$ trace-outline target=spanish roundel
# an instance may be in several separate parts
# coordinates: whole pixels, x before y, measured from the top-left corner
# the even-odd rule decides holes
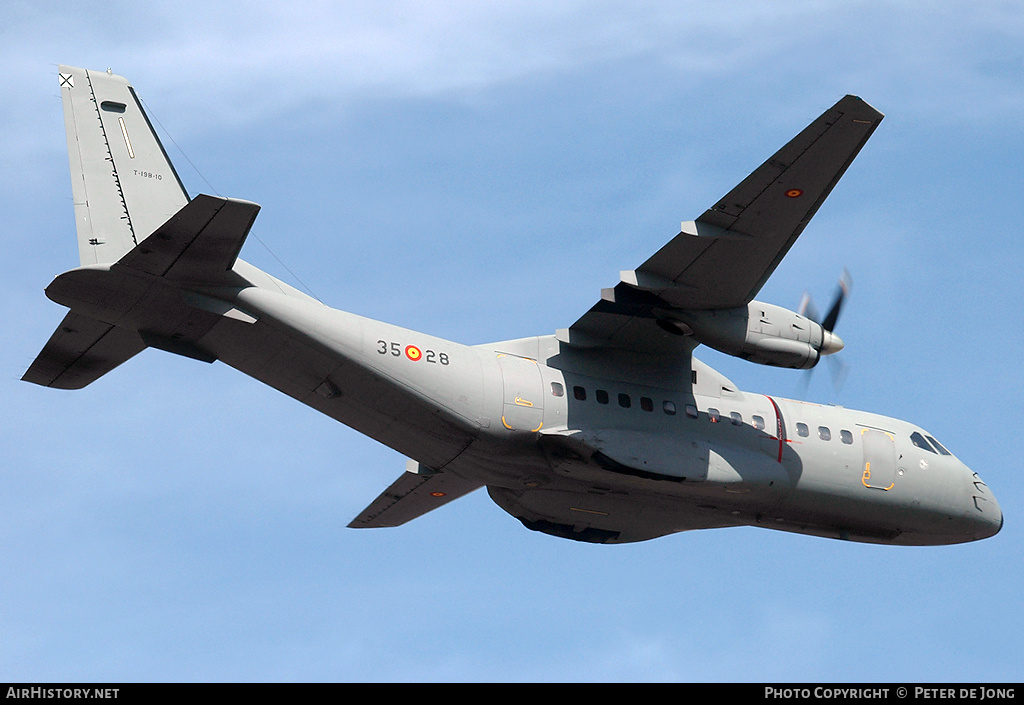
[[[422,353],[420,349],[412,345],[410,345],[405,347],[405,353],[408,358],[413,361],[419,361],[422,357]]]

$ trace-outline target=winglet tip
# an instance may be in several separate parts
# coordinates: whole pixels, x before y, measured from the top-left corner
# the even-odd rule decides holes
[[[838,102],[842,103],[848,101],[856,101],[862,104],[864,108],[871,111],[874,115],[874,120],[880,120],[884,118],[884,114],[859,95],[852,94],[848,94]]]

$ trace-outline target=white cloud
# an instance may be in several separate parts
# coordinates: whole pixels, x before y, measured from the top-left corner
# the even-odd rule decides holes
[[[135,80],[141,91],[194,115],[195,127],[221,121],[234,125],[283,113],[300,105],[330,105],[334,110],[363,97],[456,96],[469,99],[484,89],[529,78],[567,74],[637,58],[673,69],[682,81],[699,80],[724,96],[747,90],[744,80],[754,71],[781,88],[828,85],[883,88],[906,99],[935,102],[944,94],[946,113],[967,110],[976,115],[994,107],[1020,109],[1020,99],[1022,11],[1013,4],[934,3],[927,14],[912,4],[828,3],[811,0],[789,3],[633,3],[481,3],[468,0],[433,4],[397,0],[371,3],[314,2],[298,6],[276,3],[101,3],[59,7],[17,4],[4,31],[0,60],[13,68],[9,86],[25,100],[4,110],[3,118],[17,121],[38,92],[39,71],[58,61],[115,71]]]

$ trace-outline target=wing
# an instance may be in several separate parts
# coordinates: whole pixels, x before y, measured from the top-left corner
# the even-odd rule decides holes
[[[858,97],[846,96],[814,121],[697,220],[683,223],[680,233],[634,271],[622,272],[622,280],[615,288],[602,291],[602,300],[570,328],[559,332],[561,341],[584,346],[602,345],[646,352],[689,351],[693,346],[665,314],[672,310],[723,309],[746,305],[762,287],[883,118],[882,114]]]
[[[482,483],[471,481],[442,471],[423,474],[418,463],[409,460],[410,470],[404,473],[353,520],[349,524],[349,528],[375,528],[399,526],[462,496],[482,486]]]

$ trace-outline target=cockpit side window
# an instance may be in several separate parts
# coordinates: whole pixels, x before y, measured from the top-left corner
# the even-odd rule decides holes
[[[918,432],[914,432],[911,436],[911,440],[914,445],[929,452],[936,453],[935,449],[931,446],[922,434]]]
[[[927,436],[927,438],[931,443],[938,451],[941,455],[952,455],[949,451],[942,446],[935,438],[931,436]]]

